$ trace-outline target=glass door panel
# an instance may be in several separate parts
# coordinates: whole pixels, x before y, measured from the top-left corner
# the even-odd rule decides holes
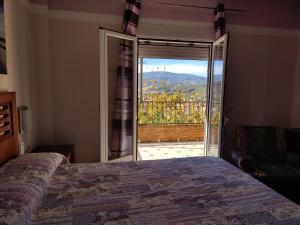
[[[214,156],[219,157],[222,145],[222,138],[223,116],[223,102],[224,88],[226,65],[226,55],[228,40],[228,34],[226,34],[213,43],[212,56],[211,68],[210,87],[210,95],[208,113],[208,121],[206,147],[206,152],[207,156]]]
[[[100,94],[101,148],[101,162],[114,161],[112,162],[125,161],[129,161],[136,160],[136,116],[137,72],[137,39],[131,36],[103,29],[100,29]]]

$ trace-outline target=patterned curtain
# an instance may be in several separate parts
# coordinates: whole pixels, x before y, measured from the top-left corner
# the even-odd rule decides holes
[[[115,159],[124,156],[132,154],[133,148],[132,142],[133,134],[133,90],[133,42],[125,40],[121,42],[120,47],[119,62],[117,72],[116,89],[114,104],[111,139],[110,144],[109,160]],[[136,32],[138,23],[141,4],[140,0],[126,0],[126,4],[123,21],[123,25],[122,27],[123,33],[131,35],[136,35]]]
[[[223,35],[225,34],[225,9],[224,4],[218,4],[218,5],[215,9],[215,18],[214,22],[215,30],[215,38],[217,39]]]

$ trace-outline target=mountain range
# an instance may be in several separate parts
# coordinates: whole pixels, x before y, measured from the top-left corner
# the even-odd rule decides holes
[[[155,91],[159,93],[167,92],[168,93],[172,93],[178,90],[187,93],[198,92],[202,92],[206,90],[207,81],[207,77],[200,76],[191,74],[180,73],[176,73],[160,71],[154,72],[147,72],[143,73],[143,93],[147,94],[148,93]],[[221,75],[216,75],[215,78],[217,81],[221,81]]]
[[[155,71],[157,72],[144,72],[143,75],[143,79],[144,81],[148,81],[152,80],[156,82],[163,81],[173,83],[194,83],[199,85],[204,84],[206,84],[207,80],[207,77],[190,74],[181,73],[177,73],[160,71]],[[218,81],[220,81],[222,77],[221,75],[215,75],[215,79]]]
[[[156,83],[159,82],[165,82],[171,84],[187,83],[192,84],[196,84],[201,85],[206,84],[207,79],[206,77],[189,74],[179,73],[166,72],[162,71],[159,71],[155,72],[147,72],[143,73],[143,80],[149,82],[152,80],[153,81]]]

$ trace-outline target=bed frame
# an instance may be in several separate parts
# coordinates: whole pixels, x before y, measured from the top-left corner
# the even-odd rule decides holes
[[[18,136],[17,114],[16,103],[16,96],[15,92],[0,92],[0,166],[2,165],[11,159],[17,157],[20,153],[19,149]]]

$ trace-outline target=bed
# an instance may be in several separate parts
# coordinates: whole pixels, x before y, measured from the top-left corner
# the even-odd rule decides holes
[[[15,151],[0,168],[0,224],[88,224],[123,225],[234,225],[269,225],[300,225],[300,207],[241,171],[222,159],[211,157],[201,157],[152,161],[113,163],[68,164],[64,156],[57,153],[31,153],[16,157]],[[1,144],[6,141],[0,142],[0,154],[2,154]]]

